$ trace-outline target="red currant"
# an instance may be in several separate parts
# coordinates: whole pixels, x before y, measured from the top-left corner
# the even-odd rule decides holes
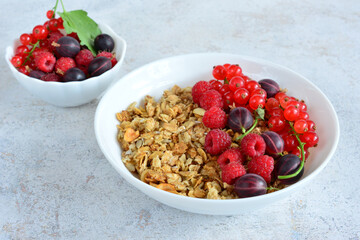
[[[260,84],[257,81],[251,80],[247,82],[245,86],[245,88],[249,91],[250,95],[254,90],[261,88]]]
[[[284,115],[284,113],[282,109],[278,107],[276,107],[274,108],[270,110],[269,110],[268,114],[271,116],[278,116],[283,117]]]
[[[284,129],[286,121],[285,120],[282,116],[273,116],[269,118],[268,122],[268,126],[271,131],[278,132]]]
[[[215,79],[220,80],[224,80],[227,75],[227,70],[224,66],[220,65],[218,65],[213,68],[213,72],[212,73]]]
[[[245,83],[244,79],[242,77],[238,76],[234,76],[234,78],[233,76],[229,82],[229,87],[232,92],[235,92],[237,89],[242,88],[244,87]]]
[[[229,85],[228,84],[224,84],[219,90],[219,92],[223,97],[224,95],[224,94],[230,91]]]
[[[318,143],[319,139],[318,135],[314,132],[307,132],[301,135],[300,136],[300,140],[306,144],[306,147],[312,147],[316,145]]]
[[[236,76],[241,76],[242,74],[242,68],[241,70],[240,66],[236,65],[232,65],[228,68],[227,73],[227,74],[226,78],[229,79],[230,79]]]
[[[290,121],[294,121],[298,118],[299,114],[299,109],[292,105],[287,107],[286,108],[284,111],[284,116],[286,120]]]
[[[309,114],[307,112],[303,111],[300,110],[299,116],[298,119],[303,119],[308,120],[309,118]]]
[[[293,135],[287,135],[283,138],[284,142],[284,150],[288,152],[294,151],[297,147],[298,146],[298,142],[295,136]]]
[[[282,92],[278,92],[275,96],[275,100],[276,98],[279,102],[281,98],[287,96],[286,93]]]
[[[31,43],[34,44],[38,41],[37,40],[32,33],[31,35],[30,33],[31,39]]]
[[[260,95],[265,99],[267,98],[267,94],[265,90],[261,88],[259,88],[255,90],[251,93],[251,96],[256,95],[256,94]]]
[[[25,56],[28,55],[29,52],[29,48],[28,47],[24,45],[21,45],[17,47],[15,51],[15,54],[17,55],[21,55]]]
[[[53,19],[49,20],[49,29],[52,31],[56,31],[58,28],[58,20],[56,19]]]
[[[54,11],[52,10],[48,10],[46,14],[47,18],[50,19],[51,19],[55,17]]]
[[[287,96],[282,96],[284,97],[281,97],[279,101],[282,108],[283,106],[284,110],[288,105],[289,107],[289,103],[292,103],[293,107],[294,106],[296,101],[292,101],[295,100],[291,97]]]
[[[59,18],[58,19],[58,28],[60,29],[64,29],[63,23],[63,19],[61,17]]]
[[[20,41],[24,46],[25,44],[25,46],[30,44],[32,41],[31,35],[26,33],[25,33],[21,35],[20,37]]]
[[[237,104],[244,105],[247,103],[250,97],[250,95],[248,91],[244,88],[239,88],[241,89],[237,89],[234,93],[234,100]]]
[[[316,129],[316,127],[315,122],[314,122],[311,120],[307,120],[308,126],[309,131],[315,131]]]
[[[299,148],[294,149],[291,153],[291,154],[297,155],[300,159],[302,159],[301,154],[301,152]],[[309,151],[308,153],[307,148],[306,151],[304,147],[305,159],[307,159],[309,155]]]
[[[223,97],[225,107],[226,106],[232,106],[234,102],[234,96],[233,92],[229,91],[230,92],[225,93]]]
[[[18,69],[18,71],[26,75],[29,75],[30,73],[26,67],[24,66],[20,66]]]
[[[251,109],[255,110],[260,107],[260,108],[264,108],[265,104],[265,99],[260,95],[255,95],[251,96],[249,100],[249,104],[250,108],[253,108]]]
[[[223,65],[226,69],[227,71],[231,65],[232,64],[227,63]]]
[[[296,120],[294,124],[294,130],[298,133],[304,133],[308,131],[308,126],[307,121],[303,119],[298,119],[300,120]]]
[[[219,89],[224,85],[218,80],[210,80],[209,82],[210,84],[213,88],[214,89],[217,91],[221,90]]]
[[[270,98],[268,99],[267,100],[265,105],[265,109],[268,111],[269,111],[275,108],[279,108],[280,104],[278,100],[274,98]]]
[[[22,64],[24,60],[22,56],[20,55],[15,55],[10,61],[14,67],[20,67]]]
[[[299,109],[302,111],[307,111],[307,106],[304,101],[300,101],[299,104]]]
[[[48,31],[46,27],[42,25],[39,25],[35,26],[33,30],[33,34],[34,38],[38,39],[39,40],[45,39],[48,35]]]

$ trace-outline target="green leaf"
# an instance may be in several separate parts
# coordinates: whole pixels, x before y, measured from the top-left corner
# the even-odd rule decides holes
[[[262,108],[260,107],[256,109],[256,112],[259,118],[263,120],[264,120],[265,112],[266,111]]]
[[[80,40],[80,44],[87,46],[90,51],[95,55],[97,54],[93,46],[94,39],[98,36],[101,32],[96,22],[87,16],[87,12],[82,10],[76,10],[67,12],[65,11],[61,13],[59,11],[58,14],[63,18],[63,23],[66,33],[71,34],[69,33],[76,32]]]

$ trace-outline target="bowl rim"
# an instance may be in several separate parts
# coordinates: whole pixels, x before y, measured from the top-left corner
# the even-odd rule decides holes
[[[340,136],[340,127],[338,117],[334,108],[327,96],[314,84],[304,76],[282,65],[263,59],[238,54],[215,52],[207,52],[203,53],[195,53],[185,54],[162,58],[143,65],[133,70],[116,81],[114,85],[107,89],[99,103],[96,109],[94,121],[94,125],[95,135],[99,146],[105,157],[123,178],[142,192],[141,186],[147,189],[165,197],[179,200],[200,202],[207,203],[225,205],[229,204],[229,202],[237,202],[241,203],[257,201],[261,201],[274,198],[291,192],[296,188],[303,186],[321,172],[333,156],[337,148]],[[114,89],[126,79],[153,65],[157,65],[162,62],[175,60],[181,58],[189,58],[193,57],[210,56],[208,55],[217,56],[225,56],[241,58],[243,60],[255,62],[262,65],[268,65],[272,67],[287,71],[296,76],[301,78],[305,81],[312,87],[318,91],[327,102],[329,104],[331,113],[334,117],[336,125],[335,134],[335,138],[330,151],[324,161],[312,172],[307,176],[299,181],[291,185],[289,185],[285,188],[271,193],[253,197],[232,199],[215,199],[193,198],[172,193],[158,189],[144,182],[132,175],[130,171],[124,166],[127,172],[126,173],[118,167],[115,160],[113,160],[111,155],[105,151],[104,143],[100,141],[100,117],[102,109],[109,94],[108,93]]]
[[[120,42],[122,46],[120,58],[118,60],[117,64],[113,68],[98,76],[88,78],[82,81],[60,82],[54,82],[50,81],[50,82],[43,81],[39,79],[33,78],[21,73],[11,64],[10,60],[14,55],[14,44],[18,39],[13,39],[13,45],[8,45],[5,50],[5,60],[11,69],[13,73],[17,74],[28,81],[32,81],[35,84],[42,85],[46,84],[48,86],[82,85],[91,84],[91,83],[109,75],[111,70],[116,70],[121,67],[124,60],[127,48],[127,44],[125,40],[115,32],[114,32],[110,26],[106,24],[101,22],[97,22],[99,28],[103,31],[109,32],[116,37],[115,43]]]

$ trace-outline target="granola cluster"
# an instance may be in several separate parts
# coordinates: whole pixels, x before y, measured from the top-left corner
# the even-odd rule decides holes
[[[171,90],[166,90],[158,103],[150,96],[145,97],[143,106],[138,107],[133,103],[125,110],[115,115],[119,121],[117,138],[122,148],[122,160],[128,170],[138,175],[141,180],[157,188],[180,195],[199,198],[218,199],[228,199],[237,198],[232,186],[225,183],[221,180],[221,171],[216,161],[216,157],[206,153],[203,148],[206,134],[210,129],[204,126],[201,120],[205,111],[192,101],[191,87],[181,88],[175,85]]]

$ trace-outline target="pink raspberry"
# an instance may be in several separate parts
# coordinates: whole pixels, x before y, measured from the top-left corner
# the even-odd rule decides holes
[[[40,79],[44,81],[48,81],[47,82],[51,81],[55,82],[59,82],[61,81],[61,77],[58,75],[54,73],[49,73],[44,75],[40,78]]]
[[[109,52],[103,51],[99,53],[98,54],[96,57],[102,56],[106,57],[111,60],[112,66],[113,68],[116,65],[117,61],[117,60],[115,56],[116,55]]]
[[[221,108],[217,107],[212,107],[207,111],[206,111],[202,119],[203,124],[207,127],[212,129],[217,128],[223,128],[225,127],[227,122],[227,118],[226,114]]]
[[[216,155],[220,154],[230,147],[231,143],[231,138],[228,133],[224,132],[219,129],[214,129],[209,132],[208,133],[205,138],[205,142],[204,146],[206,151],[212,155]]]
[[[50,33],[49,34],[49,38],[47,39],[48,43],[49,50],[56,53],[55,48],[52,44],[54,42],[56,43],[60,38],[64,36],[61,32],[57,31],[55,31]]]
[[[221,95],[218,91],[214,90],[209,90],[207,91],[201,95],[200,100],[200,105],[203,109],[208,110],[212,107],[217,107],[222,108],[223,106],[223,100]]]
[[[209,90],[213,89],[210,83],[206,81],[198,81],[192,88],[192,92],[193,102],[197,103],[198,105],[200,102],[200,98],[202,94]]]
[[[266,147],[266,144],[264,140],[260,135],[252,133],[250,133],[243,138],[241,142],[241,151],[246,155],[250,157],[255,157],[259,156],[264,155]]]
[[[90,50],[86,49],[82,49],[84,50],[78,51],[80,52],[76,55],[75,60],[77,67],[81,69],[86,75],[87,73],[87,69],[90,63],[94,58],[94,57]]]
[[[259,156],[254,158],[249,162],[247,166],[248,168],[248,172],[251,173],[257,174],[264,178],[264,180],[268,183],[270,183],[271,179],[271,174],[274,168],[274,159],[271,157],[267,155],[262,155],[264,156]]]
[[[238,162],[243,163],[244,161],[242,154],[239,148],[230,148],[224,152],[218,157],[217,161],[220,167],[222,168],[226,165],[233,162]]]
[[[75,67],[76,67],[75,60],[69,57],[62,57],[56,61],[55,69],[56,73],[60,75],[64,75],[68,69]]]
[[[241,163],[237,162],[230,162],[229,164],[225,165],[222,169],[222,176],[221,176],[223,181],[231,185],[234,184],[234,183],[237,178],[242,176],[246,174],[246,171],[244,167]]]
[[[54,55],[49,52],[44,51],[42,52],[38,52],[34,60],[35,60],[35,64],[38,69],[44,72],[52,72],[56,62],[56,59]]]

